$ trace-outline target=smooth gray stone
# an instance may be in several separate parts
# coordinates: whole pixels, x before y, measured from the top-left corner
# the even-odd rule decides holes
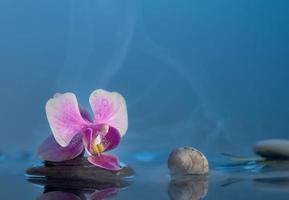
[[[190,147],[182,147],[173,151],[169,156],[168,163],[168,167],[172,176],[190,175],[199,174],[207,174],[209,170],[208,160],[206,158],[201,152],[194,148]]]
[[[88,182],[114,183],[119,180],[131,178],[134,174],[134,170],[131,167],[125,166],[119,171],[111,171],[103,169],[96,167],[88,162],[86,158],[82,157],[78,157],[72,160],[61,162],[52,162],[46,161],[43,165],[30,168],[26,170],[26,174],[28,175],[30,179],[34,179],[34,181],[42,181],[45,179],[36,179],[39,177],[46,177],[45,181],[49,181],[53,183],[57,179],[64,180],[68,180],[72,179],[76,181],[80,180],[84,180]],[[57,184],[61,184],[65,181],[56,182]],[[83,181],[80,183],[84,183]]]
[[[266,140],[258,142],[255,146],[254,149],[255,153],[265,158],[274,159],[278,160],[279,159],[289,159],[289,140],[273,139],[269,139],[271,140]]]

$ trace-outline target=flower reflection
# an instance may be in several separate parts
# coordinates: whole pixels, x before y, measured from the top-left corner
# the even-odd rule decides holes
[[[282,177],[275,177],[257,178],[253,179],[254,186],[263,190],[269,191],[282,192],[289,192],[289,180],[288,173],[286,178],[286,176]]]
[[[103,190],[93,192],[89,192],[69,191],[52,191],[44,192],[39,198],[39,200],[100,200],[109,198],[117,196],[118,190],[114,188],[109,188]]]
[[[208,180],[207,176],[185,176],[181,177],[173,177],[169,185],[168,189],[168,193],[171,200],[198,200],[203,199],[207,195],[208,189]]]
[[[57,200],[81,200],[81,198],[79,198],[79,196],[72,193],[65,192],[59,191],[53,191],[45,193],[44,193],[37,199],[42,200],[54,200],[52,199]]]

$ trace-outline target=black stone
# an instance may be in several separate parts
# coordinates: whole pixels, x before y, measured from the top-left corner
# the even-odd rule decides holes
[[[45,161],[43,165],[33,167],[26,170],[26,173],[29,181],[40,185],[44,185],[47,187],[74,188],[76,189],[81,188],[102,189],[112,187],[125,187],[131,183],[131,179],[134,175],[134,171],[131,167],[125,166],[119,171],[112,171],[99,168],[89,163],[85,157],[79,157],[72,160],[61,162],[57,162]]]

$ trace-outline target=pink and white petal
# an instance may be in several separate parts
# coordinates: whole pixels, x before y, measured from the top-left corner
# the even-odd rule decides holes
[[[92,200],[101,200],[114,197],[117,195],[118,191],[118,189],[114,188],[106,188],[108,189],[99,190],[101,191],[96,191],[91,194],[89,199]]]
[[[78,107],[79,105],[79,110],[82,117],[84,119],[90,122],[92,122],[92,119],[90,114],[84,107],[79,104]],[[53,97],[56,98],[62,95],[61,93],[55,93]]]
[[[64,147],[61,147],[56,141],[52,134],[46,139],[43,142],[40,146],[38,150],[38,154],[39,156],[42,160],[51,161],[57,161],[55,162],[61,161],[70,160],[78,156],[82,153],[84,149],[82,143],[82,134],[77,134],[71,141],[68,146]]]
[[[79,132],[80,132],[83,126],[89,123],[82,118],[78,105],[76,97],[73,93],[65,93],[63,94],[58,94],[53,98],[49,99],[46,105],[46,113],[48,120],[50,126],[53,134],[56,140],[60,145],[64,147],[68,145],[73,137]]]
[[[98,155],[93,155],[88,157],[88,161],[92,164],[96,166],[107,170],[116,171],[120,170],[122,168],[119,163],[118,157],[112,155],[106,154],[102,154]]]
[[[89,98],[89,101],[94,114],[94,123],[100,124],[101,123],[107,124],[119,130],[119,131],[122,137],[126,133],[128,126],[128,121],[127,108],[125,100],[122,95],[116,92],[111,92],[100,89],[98,89],[91,93],[91,94]]]

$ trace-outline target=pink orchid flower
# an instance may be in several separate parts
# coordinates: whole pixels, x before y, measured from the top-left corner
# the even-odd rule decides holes
[[[102,153],[116,148],[120,142],[121,137],[126,133],[128,126],[127,108],[125,100],[119,93],[111,92],[99,89],[91,93],[89,100],[94,116],[93,120],[90,119],[89,113],[79,106],[75,95],[72,93],[57,94],[46,103],[46,112],[49,124],[53,134],[45,140],[41,145],[38,151],[39,156],[44,160],[53,161],[61,161],[73,159],[83,153],[84,148],[88,154],[88,161],[98,167],[110,170],[117,170],[122,169],[116,156],[105,154]]]

